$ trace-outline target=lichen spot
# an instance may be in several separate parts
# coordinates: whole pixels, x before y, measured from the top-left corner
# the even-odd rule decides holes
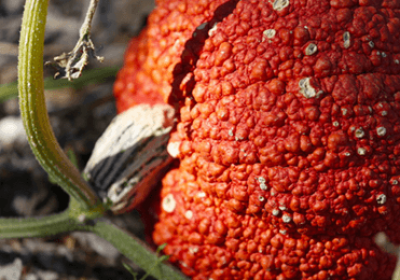
[[[285,214],[285,215],[282,216],[282,221],[285,223],[290,223],[291,221],[291,217],[290,216]]]
[[[179,149],[180,145],[180,142],[172,142],[168,143],[167,147],[167,151],[168,153],[171,157],[175,158],[179,155],[180,151]]]
[[[289,0],[275,0],[273,4],[273,9],[277,11],[280,11],[289,6]]]
[[[373,41],[369,41],[368,45],[372,48],[374,48],[374,42]]]
[[[288,208],[284,205],[280,205],[278,208],[283,211],[286,211],[287,209]]]
[[[306,98],[311,98],[316,96],[316,92],[314,88],[311,86],[310,81],[311,78],[309,77],[302,79],[299,82],[300,91],[299,92]]]
[[[262,42],[263,42],[267,39],[273,39],[271,38],[275,37],[276,33],[276,30],[274,29],[268,29],[264,31],[263,30],[263,35]]]
[[[169,194],[163,199],[162,204],[162,206],[163,210],[169,213],[172,213],[175,209],[177,204],[175,199],[174,198],[173,194]]]
[[[190,268],[189,267],[185,262],[181,262],[181,265],[186,268]]]
[[[364,137],[365,133],[361,127],[359,128],[355,131],[355,135],[357,138],[361,138]]]
[[[316,44],[312,43],[310,43],[306,48],[305,50],[305,54],[308,56],[312,55],[316,53],[318,49]]]
[[[214,35],[217,29],[217,23],[218,25],[217,21],[208,32],[209,37],[210,36]]]
[[[398,181],[397,180],[393,180],[392,183],[393,185],[397,185],[398,183]]]
[[[333,126],[338,127],[339,126],[339,122],[338,121],[334,121],[333,124]]]
[[[262,184],[266,182],[265,178],[261,177],[258,177],[257,180],[260,184]]]
[[[377,131],[377,135],[380,136],[385,136],[386,134],[386,128],[384,127],[379,127],[375,130]]]
[[[350,33],[347,31],[343,33],[343,41],[344,41],[343,45],[345,49],[349,48],[350,46]]]
[[[263,177],[259,177],[258,179],[257,177],[257,181],[261,184],[259,185],[261,190],[266,191],[267,189],[267,187],[265,183],[266,181]]]
[[[202,198],[206,197],[206,193],[204,192],[201,192],[197,193],[197,195],[198,198]]]
[[[386,199],[387,199],[385,194],[380,194],[376,199],[377,203],[383,205],[381,204],[385,204],[386,203]]]
[[[191,219],[193,218],[193,212],[190,210],[189,210],[185,212],[185,217],[190,220]]]
[[[198,247],[189,247],[188,249],[190,253],[195,254],[199,251]]]
[[[274,216],[278,216],[280,212],[278,209],[274,209],[272,212],[273,217]]]
[[[260,183],[260,188],[261,190],[266,191],[268,189],[266,184],[262,183]]]
[[[358,151],[358,154],[362,156],[365,155],[366,155],[366,149],[364,148],[360,148],[362,147],[358,148],[357,153]]]

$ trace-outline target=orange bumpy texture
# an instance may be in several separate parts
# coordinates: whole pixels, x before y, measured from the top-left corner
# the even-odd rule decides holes
[[[170,145],[179,146],[179,166],[168,173],[163,181],[159,218],[152,235],[157,244],[167,243],[165,251],[182,271],[196,280],[267,279],[342,280],[390,279],[395,265],[395,258],[379,249],[373,242],[374,234],[384,231],[394,243],[400,242],[400,143],[400,0],[294,0],[246,1],[202,0],[196,1],[160,0],[150,17],[148,27],[130,46],[126,55],[126,63],[115,85],[117,104],[120,111],[142,102],[150,103],[167,102],[179,109],[177,129],[171,135]]]

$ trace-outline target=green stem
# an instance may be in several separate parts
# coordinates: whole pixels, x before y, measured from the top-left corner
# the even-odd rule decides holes
[[[93,208],[85,211],[75,199],[71,198],[68,207],[64,212],[42,217],[16,218],[0,218],[0,238],[15,238],[38,237],[45,237],[77,230],[91,230],[85,223],[89,220],[95,220],[102,216],[104,213],[97,208]]]
[[[72,231],[90,231],[101,237],[109,242],[125,256],[143,269],[150,275],[158,279],[169,280],[189,280],[176,269],[168,264],[160,262],[159,256],[153,252],[143,242],[133,235],[119,228],[115,225],[105,219],[95,219],[88,223],[79,221],[74,208],[74,204],[73,200],[70,204],[69,209],[64,212],[45,217],[33,218],[0,218],[0,239],[5,238],[44,237]]]
[[[57,181],[59,185],[77,201],[79,202],[83,209],[89,209],[93,207],[98,203],[98,199],[95,193],[90,187],[82,178],[79,172],[71,163],[57,142],[50,124],[44,98],[43,69],[43,54],[44,34],[47,12],[48,0],[27,0],[25,6],[22,24],[19,47],[19,63],[18,67],[19,83],[18,82],[21,115],[31,148],[36,157],[39,162],[49,175]]]
[[[169,265],[163,263],[159,263],[159,257],[153,252],[140,240],[112,224],[105,221],[98,221],[94,226],[88,229],[108,241],[124,255],[138,265],[148,273],[157,279],[170,280],[189,280],[176,269]]]
[[[0,238],[11,238],[34,237],[43,237],[69,231],[75,230],[79,228],[77,223],[69,218],[69,210],[61,213],[52,215],[50,216],[34,218],[0,218]]]

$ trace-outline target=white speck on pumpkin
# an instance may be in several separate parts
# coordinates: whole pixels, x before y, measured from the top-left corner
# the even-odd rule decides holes
[[[174,198],[173,194],[168,194],[162,201],[162,206],[163,210],[169,213],[171,213],[175,210],[177,203],[175,199]]]

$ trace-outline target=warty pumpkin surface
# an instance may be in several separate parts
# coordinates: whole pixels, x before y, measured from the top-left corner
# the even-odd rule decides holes
[[[398,217],[400,201],[400,75],[400,0],[333,0],[217,1],[205,0],[193,1],[159,0],[146,28],[138,38],[132,41],[126,53],[125,64],[114,86],[119,112],[141,103],[169,103],[177,109],[177,127],[171,134],[168,150],[180,163],[163,178],[158,222],[154,226],[153,238],[156,244],[166,243],[165,252],[182,271],[196,280],[249,279],[319,279],[390,279],[397,260],[374,245],[373,237],[379,232],[385,232],[393,242],[400,243],[400,222]]]

